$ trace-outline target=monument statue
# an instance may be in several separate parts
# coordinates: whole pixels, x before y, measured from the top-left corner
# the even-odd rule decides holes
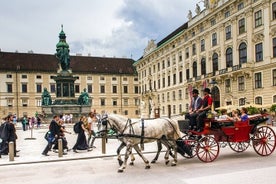
[[[89,95],[86,91],[86,89],[85,87],[82,93],[81,91],[81,94],[78,99],[78,104],[81,105],[89,105]]]
[[[52,102],[50,94],[47,90],[47,88],[44,88],[44,90],[42,94],[42,105],[43,105],[47,106],[52,104]]]
[[[65,71],[69,70],[70,66],[70,58],[69,54],[70,50],[69,51],[69,46],[66,42],[66,36],[63,30],[63,26],[62,25],[62,29],[59,35],[59,43],[57,43],[56,48],[56,57],[58,58],[60,67],[61,67],[63,71]]]

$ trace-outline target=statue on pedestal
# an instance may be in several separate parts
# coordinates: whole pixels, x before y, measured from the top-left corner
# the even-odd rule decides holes
[[[78,99],[78,104],[81,105],[89,105],[89,95],[86,91],[86,89],[85,87],[82,93],[81,91],[81,94]]]
[[[47,88],[44,88],[44,90],[42,94],[42,105],[43,105],[47,106],[52,104],[52,102],[50,94],[47,90]]]
[[[63,30],[63,26],[62,25],[62,29],[59,35],[59,41],[56,46],[56,52],[57,50],[56,57],[58,58],[60,66],[63,71],[68,71],[70,68],[70,58],[69,54],[70,50],[69,51],[69,46],[66,42],[66,36]]]

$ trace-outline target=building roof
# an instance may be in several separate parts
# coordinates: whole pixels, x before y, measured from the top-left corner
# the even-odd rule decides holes
[[[133,59],[123,58],[94,57],[86,56],[70,56],[70,67],[73,73],[110,74],[125,74],[132,75],[136,73],[133,65],[134,61]],[[58,59],[53,55],[45,54],[23,53],[0,52],[0,71],[14,71],[16,70],[34,72],[32,71],[47,72],[52,72],[56,73],[58,68]]]

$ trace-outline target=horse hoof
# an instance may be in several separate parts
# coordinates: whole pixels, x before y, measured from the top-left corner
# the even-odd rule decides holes
[[[156,160],[152,160],[151,163],[156,163]]]
[[[121,166],[123,163],[123,161],[122,160],[118,160],[119,165]]]
[[[176,166],[176,163],[172,163],[171,166]]]
[[[146,169],[150,169],[150,166],[148,165],[144,168]]]
[[[118,173],[121,173],[125,170],[122,169],[118,169]]]
[[[134,162],[130,162],[129,165],[133,166],[134,164]]]
[[[165,161],[165,164],[168,165],[169,161]]]

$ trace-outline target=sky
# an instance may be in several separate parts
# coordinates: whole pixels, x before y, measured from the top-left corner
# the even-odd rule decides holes
[[[26,53],[30,51],[41,54],[55,54],[56,50],[56,45],[60,39],[58,37],[61,30],[61,24],[67,37],[66,40],[70,48],[70,55],[82,54],[84,56],[90,55],[97,57],[115,57],[119,58],[123,57],[130,58],[137,60],[142,56],[149,40],[153,39],[157,43],[183,24],[188,21],[187,16],[190,9],[195,16],[195,9],[197,2],[203,8],[203,3],[198,0],[73,0],[0,0],[0,49],[4,52],[15,52]]]

